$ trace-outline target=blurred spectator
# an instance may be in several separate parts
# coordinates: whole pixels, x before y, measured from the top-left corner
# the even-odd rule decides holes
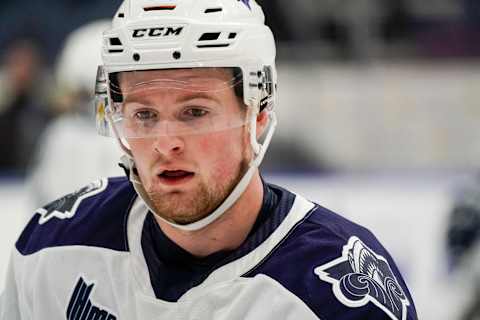
[[[412,19],[404,0],[344,0],[340,1],[332,0],[300,0],[295,2],[294,9],[291,1],[285,0],[260,1],[260,3],[269,14],[266,21],[280,41],[291,41],[306,44],[329,44],[337,49],[334,57],[370,58],[378,55],[378,51],[383,41],[393,42],[406,37]],[[302,56],[298,52],[296,56]],[[322,46],[324,52],[326,47]],[[301,23],[298,22],[301,16]]]
[[[289,41],[293,40],[292,30],[289,25],[285,23],[284,15],[289,13],[280,5],[278,0],[257,0],[257,3],[262,6],[264,12],[268,13],[265,18],[266,18],[266,23],[272,30],[275,36],[278,41]]]
[[[70,34],[65,43],[56,67],[56,103],[54,108],[64,113],[50,124],[41,139],[38,151],[35,157],[36,162],[28,180],[29,186],[31,191],[33,206],[37,207],[61,196],[66,192],[72,192],[88,183],[101,177],[121,175],[123,171],[117,165],[121,154],[115,143],[107,138],[99,136],[96,132],[94,112],[93,96],[97,66],[101,63],[102,31],[108,28],[110,21],[93,21]]]
[[[259,1],[267,14],[266,19],[266,23],[271,27],[274,34],[278,40],[283,41],[306,42],[313,42],[325,40],[337,43],[342,43],[345,41],[346,33],[345,27],[342,22],[337,19],[337,15],[339,11],[338,1],[326,0],[300,0],[293,3],[285,0]],[[301,23],[299,23],[299,17],[301,17]]]
[[[384,54],[384,46],[399,43],[403,51],[398,54],[398,45],[392,51],[396,57],[410,54],[433,56],[480,55],[480,45],[478,45],[480,5],[478,0],[434,0],[428,1],[400,0],[298,0],[294,2],[286,0],[258,0],[267,14],[266,21],[280,42],[294,42],[319,47],[319,50],[302,50],[297,45],[293,53],[289,52],[287,56],[296,58],[310,55],[315,58],[319,55],[336,58],[369,58]],[[89,21],[106,17],[119,6],[121,0],[105,1],[83,0],[31,0],[20,2],[4,0],[0,13],[0,51],[9,40],[23,34],[35,32],[45,48],[47,64],[53,63],[57,53],[61,48],[61,44],[68,33]],[[68,17],[63,20],[58,17]]]
[[[45,51],[46,64],[50,65],[54,62],[64,40],[68,34],[80,26],[95,19],[106,18],[120,6],[121,0],[98,1],[94,0],[28,0],[24,1],[2,0],[0,12],[0,51],[4,48],[5,44],[25,34],[30,34],[35,33],[40,40]]]
[[[0,73],[0,155],[0,170],[18,173],[23,173],[27,167],[32,151],[35,147],[38,138],[50,117],[49,111],[45,108],[47,91],[45,77],[41,55],[37,46],[31,39],[19,39],[10,44],[3,57],[3,63]]]
[[[464,10],[466,18],[468,23],[475,27],[477,32],[479,31],[480,25],[480,1],[476,0],[463,0]]]
[[[382,22],[380,27],[382,36],[384,40],[390,43],[395,42],[399,40],[403,40],[407,38],[411,35],[412,29],[413,17],[406,4],[406,0],[388,0],[383,2],[386,7],[386,11],[385,16]]]
[[[464,186],[460,191],[458,197],[453,206],[450,217],[447,233],[447,249],[453,271],[458,280],[457,285],[462,286],[462,292],[465,296],[466,300],[460,320],[476,320],[480,319],[480,183],[477,181],[476,183]]]

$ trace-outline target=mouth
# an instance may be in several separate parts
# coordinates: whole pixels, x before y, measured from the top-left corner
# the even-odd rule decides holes
[[[188,182],[189,181],[193,178],[194,174],[195,173],[187,171],[181,170],[165,170],[156,176],[159,178],[160,182],[166,185],[177,185]]]

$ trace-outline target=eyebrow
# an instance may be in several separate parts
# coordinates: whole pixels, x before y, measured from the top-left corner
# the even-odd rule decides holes
[[[184,102],[186,101],[200,98],[207,99],[215,100],[215,101],[220,103],[219,99],[214,95],[209,94],[204,92],[196,92],[194,93],[188,93],[184,95],[181,96],[178,100],[178,102]]]

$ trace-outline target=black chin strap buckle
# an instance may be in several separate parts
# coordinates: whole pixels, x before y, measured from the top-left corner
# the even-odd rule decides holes
[[[119,162],[118,165],[120,167],[124,170],[125,173],[128,178],[130,177],[130,169],[127,165],[122,162]]]

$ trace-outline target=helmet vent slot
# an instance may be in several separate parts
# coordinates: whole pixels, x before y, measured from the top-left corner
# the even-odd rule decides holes
[[[176,5],[165,5],[161,6],[157,6],[145,7],[142,9],[147,12],[152,11],[166,11],[166,10],[170,11],[175,9],[176,7]]]
[[[227,43],[223,43],[221,44],[217,44],[201,45],[197,45],[197,48],[218,48],[227,47],[231,44]]]
[[[120,53],[124,51],[123,46],[123,45],[120,39],[116,37],[112,38],[109,38],[109,46],[110,44],[108,51],[110,53]]]
[[[217,40],[219,38],[220,34],[220,32],[216,32],[218,33],[206,33],[202,34],[202,35],[199,39],[199,41],[210,41]]]
[[[207,9],[206,9],[204,13],[212,13],[224,11],[223,10],[222,8],[209,8]]]
[[[110,41],[110,45],[115,46],[121,46],[122,44],[120,39],[118,38],[110,38],[109,41]]]

